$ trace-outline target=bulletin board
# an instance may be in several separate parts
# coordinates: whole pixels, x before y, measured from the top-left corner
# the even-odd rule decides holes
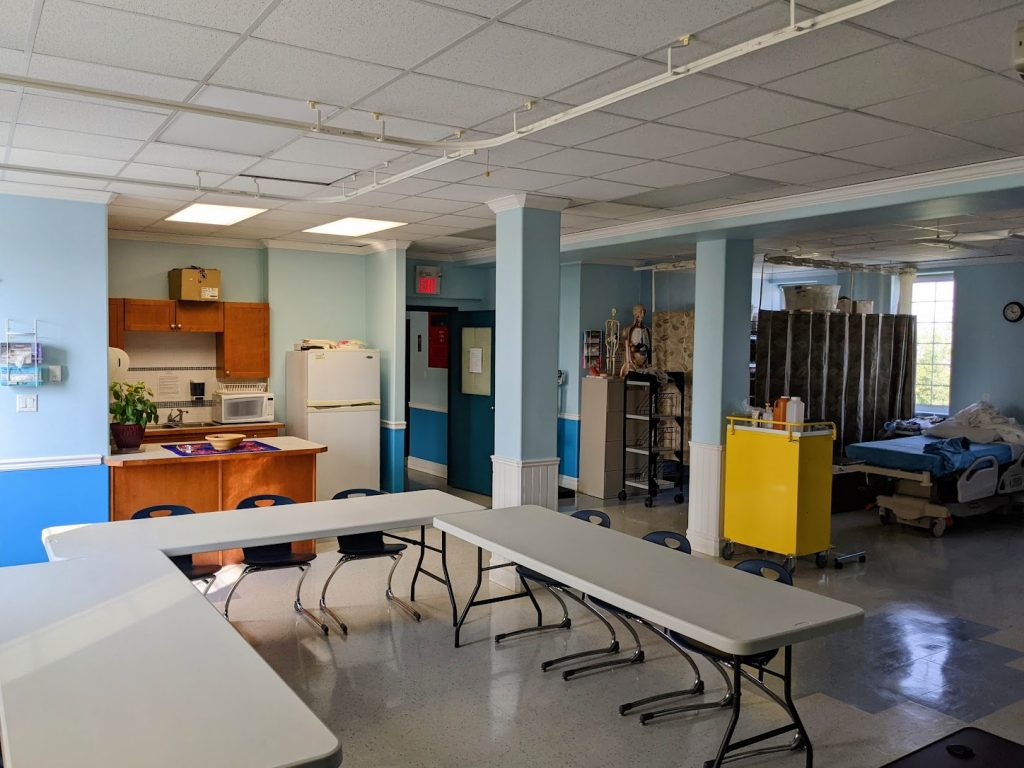
[[[492,329],[488,327],[467,327],[462,329],[461,390],[463,394],[487,396],[491,396]]]

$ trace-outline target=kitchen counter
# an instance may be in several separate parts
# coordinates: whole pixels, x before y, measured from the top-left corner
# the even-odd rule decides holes
[[[110,471],[110,520],[126,520],[143,507],[164,504],[183,505],[198,513],[234,509],[242,499],[259,494],[273,494],[285,496],[296,502],[314,501],[316,497],[316,456],[327,450],[325,446],[295,437],[260,437],[260,441],[280,450],[265,452],[180,456],[160,445],[143,445],[138,452],[112,455],[103,458]],[[196,562],[224,565],[240,561],[241,550],[228,551],[196,555]],[[314,542],[293,543],[293,552],[312,552]],[[176,444],[177,430],[167,430],[169,439],[164,444]],[[288,509],[283,507],[280,514],[288,514]]]
[[[188,426],[167,428],[163,426],[151,426],[146,428],[143,440],[144,444],[188,442],[197,442],[205,440],[205,435],[224,432],[232,432],[245,434],[248,439],[262,439],[268,437],[276,437],[286,425],[280,422],[260,422],[258,423],[223,424],[208,424],[204,426]]]

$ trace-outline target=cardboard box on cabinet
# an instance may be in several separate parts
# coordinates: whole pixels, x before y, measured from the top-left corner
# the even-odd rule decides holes
[[[169,284],[169,298],[178,300],[193,301],[219,301],[221,297],[220,290],[221,279],[219,270],[194,267],[171,270],[168,274]]]

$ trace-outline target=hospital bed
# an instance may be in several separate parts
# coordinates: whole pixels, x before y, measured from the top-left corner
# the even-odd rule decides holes
[[[843,468],[895,479],[894,493],[876,497],[880,519],[883,524],[895,521],[928,529],[937,537],[942,535],[952,518],[982,514],[1012,504],[1012,494],[1024,492],[1024,446],[1002,442],[970,444],[965,452],[938,454],[924,451],[925,446],[940,439],[926,436],[914,436],[852,444],[846,447],[846,455],[857,463]]]

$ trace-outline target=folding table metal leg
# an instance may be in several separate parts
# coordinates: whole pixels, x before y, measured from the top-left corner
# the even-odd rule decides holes
[[[515,567],[515,563],[504,563],[486,566],[483,565],[483,549],[477,546],[477,574],[475,586],[455,625],[455,633],[454,644],[456,648],[461,647],[461,630],[471,608],[486,605],[527,597],[533,600],[532,593],[516,593],[485,598],[480,600],[476,599],[482,584],[484,572],[500,568]]]
[[[457,608],[447,564],[447,536],[445,532],[441,532],[441,544],[440,548],[427,544],[425,531],[426,526],[421,524],[419,541],[392,534],[384,534],[390,538],[407,543],[420,548],[420,552],[410,585],[410,601],[415,602],[416,588],[418,577],[421,573],[426,576],[444,585],[447,591],[452,614],[452,626],[457,625]],[[427,550],[440,554],[443,574],[443,578],[423,567],[424,558]]]

